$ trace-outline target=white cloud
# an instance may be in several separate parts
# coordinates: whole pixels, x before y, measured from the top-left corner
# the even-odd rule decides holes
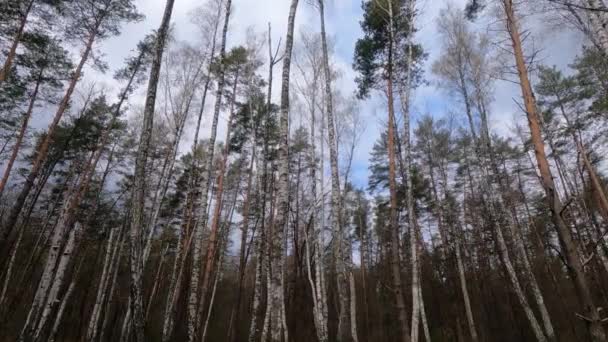
[[[354,45],[361,34],[359,23],[361,19],[361,0],[336,0],[327,2],[327,31],[335,40],[335,58],[333,62],[343,72],[343,78],[336,84],[345,94],[352,93],[355,88],[354,80],[355,74],[351,67]],[[144,21],[126,25],[121,35],[101,43],[99,47],[110,67],[111,71],[104,75],[89,69],[86,73],[86,80],[94,80],[100,84],[104,84],[116,93],[119,88],[111,78],[113,71],[120,67],[123,61],[135,47],[138,41],[159,25],[165,4],[165,0],[137,0],[138,9],[147,16]],[[229,39],[229,47],[244,43],[246,28],[253,26],[262,33],[266,30],[268,22],[272,23],[274,45],[285,35],[290,2],[286,0],[234,0]],[[527,23],[533,34],[535,46],[543,49],[540,55],[544,64],[555,64],[565,69],[580,49],[580,35],[569,31],[556,32],[547,30],[541,17],[533,17]],[[450,1],[457,7],[464,7],[466,0],[423,0],[418,2],[418,9],[422,12],[417,22],[418,31],[416,39],[430,56],[425,66],[427,80],[434,81],[429,69],[432,62],[437,58],[441,48],[436,29],[436,19],[440,9],[446,6]],[[374,142],[380,134],[380,123],[386,115],[382,99],[374,98],[362,104],[361,114],[367,122],[367,128],[359,147],[354,163],[361,168],[366,168],[369,152]],[[506,134],[515,114],[520,112],[513,99],[518,99],[520,95],[518,88],[512,84],[500,81],[496,83],[496,100],[492,106],[492,127],[501,133]],[[431,85],[422,87],[416,91],[414,100],[415,118],[421,114],[429,112],[434,115],[441,115],[458,106],[443,91],[436,89],[431,81]],[[199,33],[190,22],[189,12],[203,2],[199,0],[176,0],[172,23],[175,25],[177,39],[195,42]],[[319,23],[316,9],[309,5],[308,1],[300,1],[296,22],[298,31],[304,27],[318,29]],[[280,81],[276,81],[274,97],[278,99]],[[362,180],[362,170],[357,170],[358,180]],[[276,67],[275,75],[280,74],[280,66]],[[478,29],[485,29],[484,24],[477,24]],[[217,136],[223,138],[222,127]],[[35,127],[42,127],[46,125],[38,122]],[[188,141],[181,145],[189,145]],[[208,103],[212,103],[212,97]]]

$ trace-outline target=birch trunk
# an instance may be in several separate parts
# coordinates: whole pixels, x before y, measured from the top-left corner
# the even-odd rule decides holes
[[[261,190],[261,226],[257,244],[257,261],[254,292],[254,297],[252,309],[252,318],[250,328],[248,342],[254,342],[260,334],[264,335],[260,328],[260,322],[262,330],[266,331],[266,319],[269,315],[269,300],[266,301],[266,306],[262,312],[263,313],[261,323],[257,316],[262,296],[263,296],[264,271],[267,280],[269,276],[268,271],[268,264],[270,261],[267,253],[269,246],[268,242],[269,231],[266,220],[268,185],[269,138],[270,128],[270,111],[267,111],[265,120],[263,162],[262,169]],[[273,70],[277,62],[276,57],[273,53],[272,44],[271,25],[269,22],[268,27],[268,38],[269,70],[267,84],[267,108],[270,109],[271,105],[273,78]],[[267,290],[269,285],[266,281]]]
[[[178,224],[176,228],[178,232],[178,240],[175,248],[176,250],[172,269],[172,273],[169,282],[169,288],[166,300],[163,322],[163,326],[162,341],[165,342],[169,341],[171,337],[174,323],[173,322],[174,317],[173,312],[173,304],[175,301],[175,297],[179,295],[177,290],[180,286],[181,282],[177,280],[181,280],[181,276],[179,274],[180,269],[184,269],[182,265],[180,268],[181,263],[187,258],[186,252],[182,245],[185,244],[185,240],[192,241],[193,233],[189,239],[184,239],[184,233],[182,229],[181,222],[178,221]]]
[[[221,253],[218,262],[218,269],[217,274],[214,281],[209,307],[209,311],[206,317],[203,329],[201,341],[204,342],[206,341],[207,331],[210,319],[212,312],[214,302],[218,283],[223,276],[223,272],[222,268],[224,256],[224,253]]]
[[[270,278],[268,299],[270,312],[266,313],[270,316],[270,333],[272,342],[281,342],[282,337],[281,330],[282,325],[281,318],[282,298],[283,288],[281,278],[283,273],[282,264],[284,252],[282,244],[289,212],[289,159],[288,155],[289,139],[289,114],[290,106],[289,97],[291,60],[293,47],[293,38],[298,0],[292,0],[289,12],[285,51],[283,59],[281,98],[279,128],[279,147],[277,160],[278,166],[277,203],[275,223],[272,228],[272,234],[269,238],[270,264],[272,271]]]
[[[461,252],[461,246],[460,237],[457,235],[455,245],[455,251],[457,262],[458,271],[461,289],[465,306],[465,311],[466,313],[468,326],[470,335],[473,342],[478,342],[479,340],[475,326],[475,323],[468,291],[466,278],[465,275],[464,265]]]
[[[101,311],[103,293],[105,292],[109,278],[109,273],[111,266],[112,258],[115,251],[113,247],[115,230],[112,229],[109,236],[102,270],[101,276],[97,290],[96,298],[86,334],[87,340],[92,341],[96,335],[97,325]]]
[[[318,0],[318,4],[320,15],[321,36],[323,55],[323,66],[325,85],[324,89],[325,93],[326,116],[327,120],[329,148],[330,152],[330,163],[332,188],[331,193],[332,219],[332,233],[334,237],[334,253],[337,271],[337,285],[340,309],[339,310],[338,341],[346,342],[353,339],[350,323],[350,309],[348,289],[348,278],[345,261],[341,222],[342,213],[338,158],[338,148],[334,118],[331,78],[331,73],[329,63],[329,56],[325,28],[324,0]]]
[[[55,272],[56,266],[61,254],[65,236],[68,232],[62,228],[63,225],[60,221],[55,227],[51,236],[50,249],[48,253],[43,272],[27,317],[20,335],[20,340],[26,340],[32,338],[39,318],[40,311],[43,307],[45,301],[49,294],[52,283],[55,276]],[[65,201],[63,205],[62,212],[67,211],[70,205],[70,201]],[[65,217],[65,215],[60,214],[60,217]]]
[[[568,263],[568,271],[576,289],[580,301],[583,306],[584,314],[589,332],[594,342],[603,342],[607,340],[605,332],[601,324],[601,319],[591,294],[582,263],[578,255],[577,248],[570,229],[562,216],[564,207],[556,191],[551,170],[547,159],[538,116],[536,102],[529,79],[522,46],[513,0],[503,0],[503,7],[505,12],[507,29],[511,39],[516,63],[533,145],[546,197],[547,204],[551,212],[552,220],[557,230],[562,251]]]
[[[41,334],[54,309],[55,304],[59,302],[59,293],[66,275],[68,266],[71,261],[77,243],[76,240],[77,228],[71,231],[56,268],[52,284],[46,296],[44,307],[37,327],[33,336],[33,340],[35,341],[41,338]],[[27,336],[32,336],[29,332]]]
[[[151,249],[154,235],[156,231],[156,226],[158,222],[158,217],[163,202],[166,196],[173,174],[175,163],[177,157],[178,149],[187,119],[190,105],[188,104],[181,115],[175,137],[172,144],[169,155],[168,153],[165,163],[159,181],[156,193],[150,221],[148,225],[148,234],[145,239],[143,257],[144,265],[147,263]]]
[[[165,257],[168,252],[168,244],[165,249],[161,250],[161,255],[159,263],[156,274],[154,280],[153,287],[148,299],[145,314],[145,320],[147,323],[149,315],[151,306],[152,306],[160,285],[161,276],[165,260]]]
[[[131,251],[130,256],[130,268],[131,276],[130,283],[129,308],[132,313],[131,323],[134,340],[138,342],[144,342],[144,321],[142,284],[143,280],[143,267],[142,234],[144,230],[144,212],[146,188],[146,165],[150,148],[154,117],[155,104],[162,59],[168,33],[171,16],[175,0],[167,0],[161,24],[159,28],[153,52],[150,75],[144,108],[144,114],[142,131],[140,137],[135,165],[134,182],[133,187],[130,232]]]
[[[235,319],[238,320],[240,310],[243,287],[243,282],[245,274],[245,270],[247,262],[246,257],[246,247],[249,224],[250,206],[250,200],[254,170],[254,166],[256,155],[256,148],[257,142],[254,136],[252,144],[250,164],[248,170],[248,178],[242,214],[243,218],[241,225],[241,236],[238,271],[238,283],[236,304],[231,313],[229,325],[229,335],[228,342],[232,341],[233,338],[236,338],[236,328]]]
[[[201,286],[200,299],[197,307],[193,308],[194,312],[190,313],[196,317],[195,324],[192,328],[192,339],[196,339],[196,330],[200,324],[200,313],[206,312],[206,298],[210,283],[215,263],[216,251],[220,244],[217,240],[220,227],[221,212],[223,204],[223,200],[224,184],[230,148],[230,143],[231,131],[234,114],[234,107],[236,99],[236,93],[238,81],[238,75],[239,71],[237,70],[233,88],[233,97],[231,101],[231,107],[226,132],[225,145],[219,168],[219,173],[217,181],[217,188],[213,216],[210,228],[210,235],[208,239],[206,254],[204,264],[204,271]],[[198,291],[198,284],[195,290]],[[221,102],[220,98],[217,102]]]
[[[314,205],[310,218],[312,226],[313,235],[313,239],[309,239],[309,235],[306,231],[306,251],[307,271],[313,299],[313,310],[316,332],[319,342],[328,342],[327,324],[325,292],[322,284],[324,276],[322,252],[322,229],[316,213],[317,209],[317,163],[315,134],[316,112],[316,87],[313,86],[310,107],[311,113],[310,123],[311,143],[310,147],[312,164],[310,168],[311,188],[311,195]],[[313,271],[310,262],[311,257],[314,258],[314,282],[313,279]],[[311,244],[314,248],[311,256],[310,249]],[[316,85],[317,81],[316,76],[313,84]]]
[[[225,70],[226,46],[232,0],[227,0],[226,3],[224,24],[222,32],[222,39],[220,47],[218,78],[215,107],[208,148],[206,155],[207,161],[201,184],[201,194],[200,205],[196,206],[200,211],[194,224],[194,230],[195,238],[192,259],[192,266],[190,280],[190,292],[188,300],[188,337],[190,342],[193,342],[196,338],[196,330],[198,326],[197,308],[199,305],[199,300],[198,296],[201,260],[201,252],[203,240],[203,231],[206,225],[207,218],[208,198],[212,172],[212,163],[214,158],[215,142],[217,134],[217,128],[219,117],[225,82]]]
[[[166,302],[163,323],[163,341],[168,341],[171,337],[174,323],[173,306],[181,291],[181,282],[177,279],[182,279],[185,268],[185,259],[189,254],[193,239],[188,237],[194,235],[188,230],[193,224],[197,227],[194,216],[198,185],[198,176],[194,171],[199,167],[198,152],[197,154],[198,147],[200,128],[211,80],[211,69],[208,68],[205,78],[200,108],[197,121],[192,149],[193,158],[191,164],[191,171],[188,182],[189,186],[188,194],[186,200],[185,210],[176,210],[179,220],[171,225],[177,228],[173,230],[179,230],[178,243],[176,247],[176,255],[174,259],[170,281],[168,295]],[[218,29],[222,8],[220,1],[216,18],[211,46],[209,61],[213,60],[215,56]],[[212,136],[213,140],[216,138]]]
[[[105,307],[106,316],[109,310],[107,297],[111,299],[115,285],[117,272],[119,267],[124,237],[127,234],[123,225],[120,230],[112,249],[112,255],[109,261],[107,279],[103,287],[98,290],[98,297],[99,307],[96,315],[91,317],[91,321],[89,327],[93,326],[89,341],[95,341],[99,333],[99,322]],[[92,313],[95,314],[95,309]]]
[[[412,269],[412,309],[411,332],[410,339],[415,342],[419,341],[419,321],[421,317],[422,296],[419,271],[420,266],[418,259],[419,255],[418,240],[419,233],[414,210],[413,183],[413,174],[411,149],[410,124],[411,119],[410,113],[411,78],[412,52],[412,42],[411,37],[414,25],[413,26],[414,17],[413,13],[415,4],[414,0],[409,0],[407,9],[409,18],[408,47],[406,67],[406,83],[401,91],[400,95],[404,120],[404,138],[406,157],[406,163],[405,167],[407,172],[406,189],[408,224],[410,231],[410,245]]]
[[[64,295],[56,315],[54,323],[48,338],[48,342],[54,342],[56,338],[67,304],[70,300],[76,286],[77,281],[80,270],[84,259],[82,259],[76,269],[72,276],[72,280],[65,294]]]
[[[118,242],[118,250],[115,257],[113,264],[113,272],[112,276],[111,285],[109,289],[106,294],[107,300],[105,300],[104,305],[105,308],[104,317],[99,334],[99,341],[105,341],[105,335],[109,321],[110,312],[112,301],[116,286],[117,286],[118,272],[120,268],[120,263],[125,240],[127,235],[127,225],[123,229],[122,235]]]
[[[256,262],[257,260],[255,277],[253,303],[251,310],[252,318],[249,333],[248,342],[255,342],[260,333],[260,325],[257,315],[260,308],[260,305],[263,293],[262,285],[263,281],[263,274],[265,259],[264,257],[265,241],[266,236],[264,227],[262,227],[256,240]]]

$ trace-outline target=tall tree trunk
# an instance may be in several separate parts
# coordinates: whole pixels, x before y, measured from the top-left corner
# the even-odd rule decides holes
[[[17,157],[21,147],[26,131],[28,124],[33,112],[34,107],[42,80],[42,76],[45,68],[41,68],[39,72],[35,87],[33,92],[30,96],[30,101],[26,112],[23,117],[21,126],[14,145],[8,162],[5,167],[3,176],[0,182],[0,199],[1,199],[6,185],[8,181],[13,165]]]
[[[0,70],[0,84],[7,80],[10,74],[13,62],[16,56],[17,49],[23,35],[28,19],[34,4],[35,0],[30,0],[27,4],[25,10],[21,15],[18,28],[14,38],[13,39],[7,58],[5,61],[3,66]]]
[[[393,9],[392,1],[388,1],[389,21],[389,29],[390,37],[387,66],[387,85],[388,107],[388,141],[389,171],[390,211],[389,213],[390,227],[390,266],[393,283],[393,291],[395,298],[395,304],[397,312],[397,317],[401,331],[400,330],[401,342],[410,342],[411,338],[407,320],[407,314],[402,289],[399,232],[397,193],[396,175],[395,116],[393,91],[394,63],[394,39],[393,24],[395,15]]]
[[[232,0],[226,0],[225,16],[220,48],[218,78],[213,120],[211,130],[211,135],[206,155],[207,161],[201,184],[201,192],[200,205],[195,205],[200,212],[196,215],[196,220],[194,224],[194,231],[195,237],[192,258],[192,266],[190,278],[190,291],[188,299],[188,337],[190,342],[195,341],[198,325],[197,308],[200,306],[198,302],[202,299],[198,297],[201,260],[201,254],[203,239],[203,231],[207,223],[208,195],[212,176],[212,164],[214,157],[215,143],[217,132],[217,128],[223,95],[225,82],[225,67],[227,35],[229,26]]]
[[[79,63],[71,78],[67,89],[50,124],[43,141],[38,147],[36,151],[36,157],[24,184],[10,211],[9,215],[5,223],[0,241],[4,243],[6,248],[6,241],[15,227],[26,200],[34,184],[34,182],[39,174],[47,158],[49,148],[54,136],[55,131],[59,123],[69,104],[72,95],[79,80],[86,62],[91,52],[93,44],[97,36],[97,32],[102,22],[99,19],[97,25],[89,36]]]
[[[409,0],[408,4],[407,13],[409,19],[408,42],[406,70],[406,83],[402,87],[400,94],[404,124],[404,129],[405,157],[406,161],[405,166],[407,172],[406,189],[408,224],[410,231],[410,243],[412,278],[412,308],[411,331],[410,339],[417,342],[419,339],[419,325],[421,313],[422,300],[419,270],[420,266],[418,260],[419,256],[418,239],[419,234],[414,209],[413,184],[413,174],[410,131],[410,123],[411,119],[410,110],[411,82],[411,72],[413,52],[411,37],[413,29],[415,0]]]
[[[131,323],[134,339],[138,342],[144,342],[144,326],[143,295],[142,287],[143,279],[143,247],[142,234],[144,230],[144,219],[146,184],[146,166],[151,143],[156,97],[163,53],[165,48],[172,11],[175,0],[167,0],[162,21],[157,34],[157,38],[154,48],[148,86],[144,108],[143,125],[136,158],[132,199],[130,231],[130,270],[131,274],[130,285],[129,306],[131,313]]]
[[[455,251],[456,257],[461,290],[465,307],[465,311],[470,335],[473,342],[478,342],[479,340],[477,333],[468,290],[467,283],[462,255],[461,250],[461,246],[460,235],[455,236]]]
[[[266,234],[263,225],[258,234],[256,241],[256,272],[255,277],[253,301],[251,309],[251,313],[252,317],[249,331],[248,342],[255,342],[260,333],[260,323],[258,318],[258,314],[261,304],[263,292],[262,285],[263,287],[264,267],[266,261],[264,256]]]
[[[270,333],[272,342],[281,342],[282,336],[281,329],[282,325],[281,316],[283,294],[282,278],[283,270],[282,264],[284,252],[283,247],[283,238],[289,214],[289,119],[290,103],[289,98],[291,61],[293,46],[295,22],[298,0],[292,0],[289,12],[285,51],[283,58],[283,63],[279,131],[279,147],[277,160],[278,168],[277,201],[275,223],[271,227],[273,232],[269,237],[270,265],[273,271],[270,276],[269,293],[268,299],[270,312],[266,312],[270,317]]]
[[[107,282],[109,281],[109,276],[113,254],[117,250],[113,248],[114,240],[114,236],[117,230],[112,229],[108,238],[107,248],[106,246],[105,256],[100,279],[98,285],[96,297],[86,334],[87,340],[91,341],[94,340],[97,330],[100,314],[101,316],[102,298],[107,286]]]
[[[190,167],[191,171],[188,177],[189,189],[186,199],[185,210],[177,210],[179,220],[174,224],[179,232],[179,239],[176,249],[176,255],[174,259],[165,309],[163,321],[163,334],[162,341],[168,341],[171,337],[175,318],[173,314],[174,308],[173,306],[181,291],[181,281],[185,267],[180,265],[184,263],[189,253],[192,244],[194,233],[188,231],[193,224],[197,227],[194,216],[198,186],[197,185],[199,181],[196,171],[200,165],[199,157],[197,152],[198,148],[200,128],[206,102],[207,96],[211,82],[211,68],[208,68],[204,84],[200,108],[197,121],[192,149],[193,158]],[[222,10],[221,4],[216,15],[216,25],[214,26],[213,37],[209,61],[213,61],[215,54],[217,38],[217,33]],[[212,139],[215,139],[215,130],[212,130]]]
[[[343,234],[341,225],[342,211],[338,158],[338,146],[334,118],[330,65],[325,26],[324,0],[318,0],[318,5],[320,14],[321,34],[323,57],[323,66],[325,85],[325,97],[326,113],[330,154],[331,184],[332,229],[334,254],[336,266],[337,286],[339,301],[338,341],[347,342],[353,339],[350,322],[350,307],[348,278],[346,262],[345,249],[343,242]]]
[[[261,333],[260,328],[265,329],[266,323],[266,317],[270,316],[267,309],[269,302],[267,299],[266,308],[262,311],[263,315],[261,321],[257,316],[263,294],[264,273],[267,269],[268,262],[267,253],[269,246],[267,242],[268,236],[268,226],[266,223],[267,199],[267,195],[269,191],[268,182],[269,141],[270,126],[271,118],[271,105],[273,78],[273,70],[277,62],[276,57],[273,53],[272,45],[271,24],[268,22],[268,44],[269,62],[267,86],[266,112],[264,133],[262,174],[261,185],[261,226],[257,244],[257,260],[255,281],[254,288],[254,300],[252,308],[252,316],[248,341],[254,342]],[[270,275],[264,274],[268,277]]]
[[[113,268],[111,280],[111,285],[107,291],[106,296],[104,303],[104,317],[99,334],[99,341],[106,341],[105,336],[110,319],[111,306],[113,302],[113,298],[118,281],[118,273],[120,268],[122,256],[122,252],[125,242],[127,235],[127,228],[128,216],[125,220],[124,228],[123,226],[122,230],[123,230],[118,242],[118,249],[114,259],[112,268]]]
[[[71,231],[56,268],[54,274],[52,285],[49,289],[45,300],[43,309],[34,334],[26,333],[26,339],[32,337],[35,342],[41,337],[41,334],[54,309],[55,304],[59,302],[59,293],[66,275],[68,266],[71,261],[75,249],[78,242],[76,236],[79,233],[77,228]],[[33,323],[31,328],[34,328]]]
[[[553,176],[545,152],[545,148],[539,121],[536,102],[529,79],[527,67],[524,58],[523,49],[513,2],[512,0],[503,0],[503,5],[506,17],[506,23],[513,47],[524,102],[536,158],[542,181],[547,203],[551,212],[552,220],[557,230],[562,251],[568,263],[568,271],[573,282],[584,311],[585,320],[590,334],[594,342],[603,342],[607,340],[605,332],[601,324],[600,316],[591,294],[582,263],[578,255],[577,248],[571,232],[562,215],[565,208],[556,192]]]
[[[206,297],[208,292],[214,268],[216,254],[219,250],[221,240],[218,240],[220,227],[221,213],[223,205],[224,181],[225,181],[226,171],[230,149],[230,143],[231,131],[234,114],[234,106],[236,99],[236,91],[238,80],[238,70],[233,87],[233,95],[227,127],[225,143],[224,149],[219,167],[217,181],[216,180],[217,188],[215,195],[215,205],[212,220],[210,227],[210,234],[208,238],[207,248],[204,263],[204,271],[201,284],[200,299],[198,303],[198,307],[194,308],[194,314],[196,318],[194,327],[191,329],[198,329],[201,316],[207,309]],[[190,291],[198,291],[198,286],[195,288],[191,288]],[[194,337],[198,333],[193,331]],[[189,330],[192,328],[189,325]],[[197,262],[195,259],[193,262]]]
[[[229,335],[228,342],[229,342],[236,338],[236,328],[235,319],[238,319],[240,310],[245,272],[247,264],[246,255],[246,247],[249,224],[250,208],[250,202],[254,170],[254,166],[256,155],[256,148],[257,142],[255,138],[252,141],[251,158],[248,170],[248,178],[242,213],[243,219],[241,223],[241,237],[239,258],[238,271],[238,282],[236,302],[233,309],[232,308],[229,324]]]
[[[57,336],[63,317],[66,308],[72,296],[75,289],[82,264],[85,259],[81,259],[72,276],[72,280],[62,299],[58,310],[50,333],[48,337],[48,342],[54,342]]]
[[[168,252],[169,244],[163,249],[161,249],[161,254],[153,284],[153,286],[148,299],[146,306],[145,315],[145,319],[147,323],[150,312],[150,309],[152,306],[157,293],[160,286],[161,278],[162,273],[166,255]]]

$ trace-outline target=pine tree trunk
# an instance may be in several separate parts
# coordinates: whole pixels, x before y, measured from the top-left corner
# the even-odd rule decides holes
[[[283,58],[283,63],[279,131],[279,147],[277,160],[278,168],[277,202],[275,223],[272,227],[272,233],[269,237],[270,263],[272,270],[269,287],[269,311],[271,328],[270,333],[272,342],[281,342],[282,338],[281,330],[282,326],[281,317],[283,293],[282,279],[283,269],[282,265],[284,252],[283,248],[284,232],[286,227],[289,211],[289,159],[288,155],[289,141],[289,116],[290,106],[289,97],[291,60],[292,56],[295,22],[298,0],[292,0],[288,20],[288,25],[285,43],[285,52]]]
[[[585,319],[590,334],[594,342],[603,342],[607,340],[605,332],[602,326],[600,317],[592,296],[581,261],[578,255],[577,248],[570,229],[562,216],[564,207],[556,191],[551,170],[544,149],[544,143],[538,117],[536,102],[528,76],[528,71],[525,62],[519,29],[514,7],[512,0],[503,0],[507,27],[513,47],[523,97],[531,135],[532,142],[546,197],[547,204],[551,212],[552,220],[557,230],[562,251],[568,263],[568,271],[573,281],[580,301],[583,306]]]
[[[26,112],[23,117],[21,126],[11,153],[11,155],[5,167],[3,176],[0,182],[0,199],[2,198],[3,192],[7,183],[14,163],[17,157],[21,147],[26,131],[28,124],[33,112],[34,107],[42,80],[42,76],[44,71],[43,67],[39,72],[35,87],[33,92],[30,96],[30,101]]]
[[[85,48],[78,65],[70,80],[68,87],[60,103],[43,141],[38,147],[36,153],[36,158],[33,163],[22,189],[15,200],[3,229],[2,235],[0,242],[6,243],[6,241],[17,224],[17,221],[27,198],[32,188],[37,177],[42,169],[47,158],[49,147],[54,137],[54,133],[59,123],[69,104],[72,95],[79,80],[86,62],[91,52],[93,44],[97,36],[97,31],[102,22],[98,22],[98,26],[93,31],[88,38]]]
[[[154,47],[145,105],[142,131],[140,137],[135,166],[130,231],[130,266],[131,278],[130,283],[129,308],[132,313],[130,324],[132,328],[133,336],[136,342],[144,342],[144,326],[143,295],[142,285],[143,279],[143,267],[142,234],[144,230],[144,219],[146,184],[146,165],[150,148],[154,117],[154,111],[162,58],[168,33],[171,16],[175,0],[167,0],[161,24],[157,34],[157,40]]]
[[[402,291],[400,247],[398,213],[396,174],[395,117],[393,90],[394,64],[394,41],[393,22],[395,15],[393,11],[393,6],[392,1],[388,1],[389,21],[389,32],[390,32],[387,68],[387,85],[388,107],[388,141],[389,171],[390,211],[389,213],[390,227],[390,266],[393,283],[393,291],[395,298],[395,303],[399,325],[401,330],[399,334],[401,336],[400,341],[405,342],[411,342],[410,333],[407,321],[407,316],[404,298]]]
[[[25,28],[28,19],[34,4],[35,0],[30,0],[28,3],[24,13],[22,15],[19,22],[19,26],[11,44],[10,50],[2,68],[0,70],[0,84],[7,80],[10,74],[13,62],[16,56],[17,49],[23,35]]]

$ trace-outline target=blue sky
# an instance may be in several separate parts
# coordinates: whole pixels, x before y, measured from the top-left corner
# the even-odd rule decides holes
[[[421,14],[416,23],[418,30],[416,41],[420,43],[429,55],[425,66],[428,85],[417,89],[414,95],[414,120],[427,113],[437,116],[459,111],[460,105],[454,101],[443,90],[436,88],[436,81],[430,73],[430,66],[437,57],[440,49],[435,27],[438,12],[450,2],[457,7],[464,7],[466,0],[419,0],[417,6]],[[337,85],[345,95],[355,91],[354,79],[355,75],[351,67],[354,45],[361,34],[359,23],[361,16],[361,0],[329,0],[327,8],[327,29],[335,44],[334,62],[344,75]],[[259,31],[265,31],[268,22],[272,22],[274,42],[285,35],[286,21],[290,0],[233,0],[234,7],[228,44],[232,46],[243,43],[246,29],[252,25]],[[546,25],[540,16],[532,16],[526,23],[533,33],[532,37],[534,46],[541,49],[540,57],[545,64],[566,68],[580,49],[582,39],[579,33],[566,29],[557,30]],[[136,0],[137,4],[146,17],[143,22],[127,25],[120,36],[102,43],[100,47],[111,70],[120,67],[124,58],[144,35],[158,26],[164,7],[164,0]],[[380,133],[380,127],[386,116],[384,100],[377,96],[360,103],[362,117],[366,124],[366,130],[357,148],[353,164],[351,179],[359,186],[366,187],[367,181],[369,152]],[[492,106],[491,127],[500,134],[508,134],[515,121],[522,122],[523,117],[514,101],[519,98],[519,91],[516,85],[498,80],[495,85],[495,100]],[[202,0],[176,0],[173,19],[177,39],[196,42],[198,33],[189,20],[190,11],[201,4]],[[297,30],[318,30],[317,11],[305,0],[301,0],[298,11]],[[89,69],[82,87],[92,79],[113,91],[116,86],[111,78],[112,72],[102,75]],[[478,30],[489,30],[488,26],[482,22],[475,24]],[[186,139],[181,146],[189,146],[192,142]],[[219,137],[223,136],[221,125]]]

